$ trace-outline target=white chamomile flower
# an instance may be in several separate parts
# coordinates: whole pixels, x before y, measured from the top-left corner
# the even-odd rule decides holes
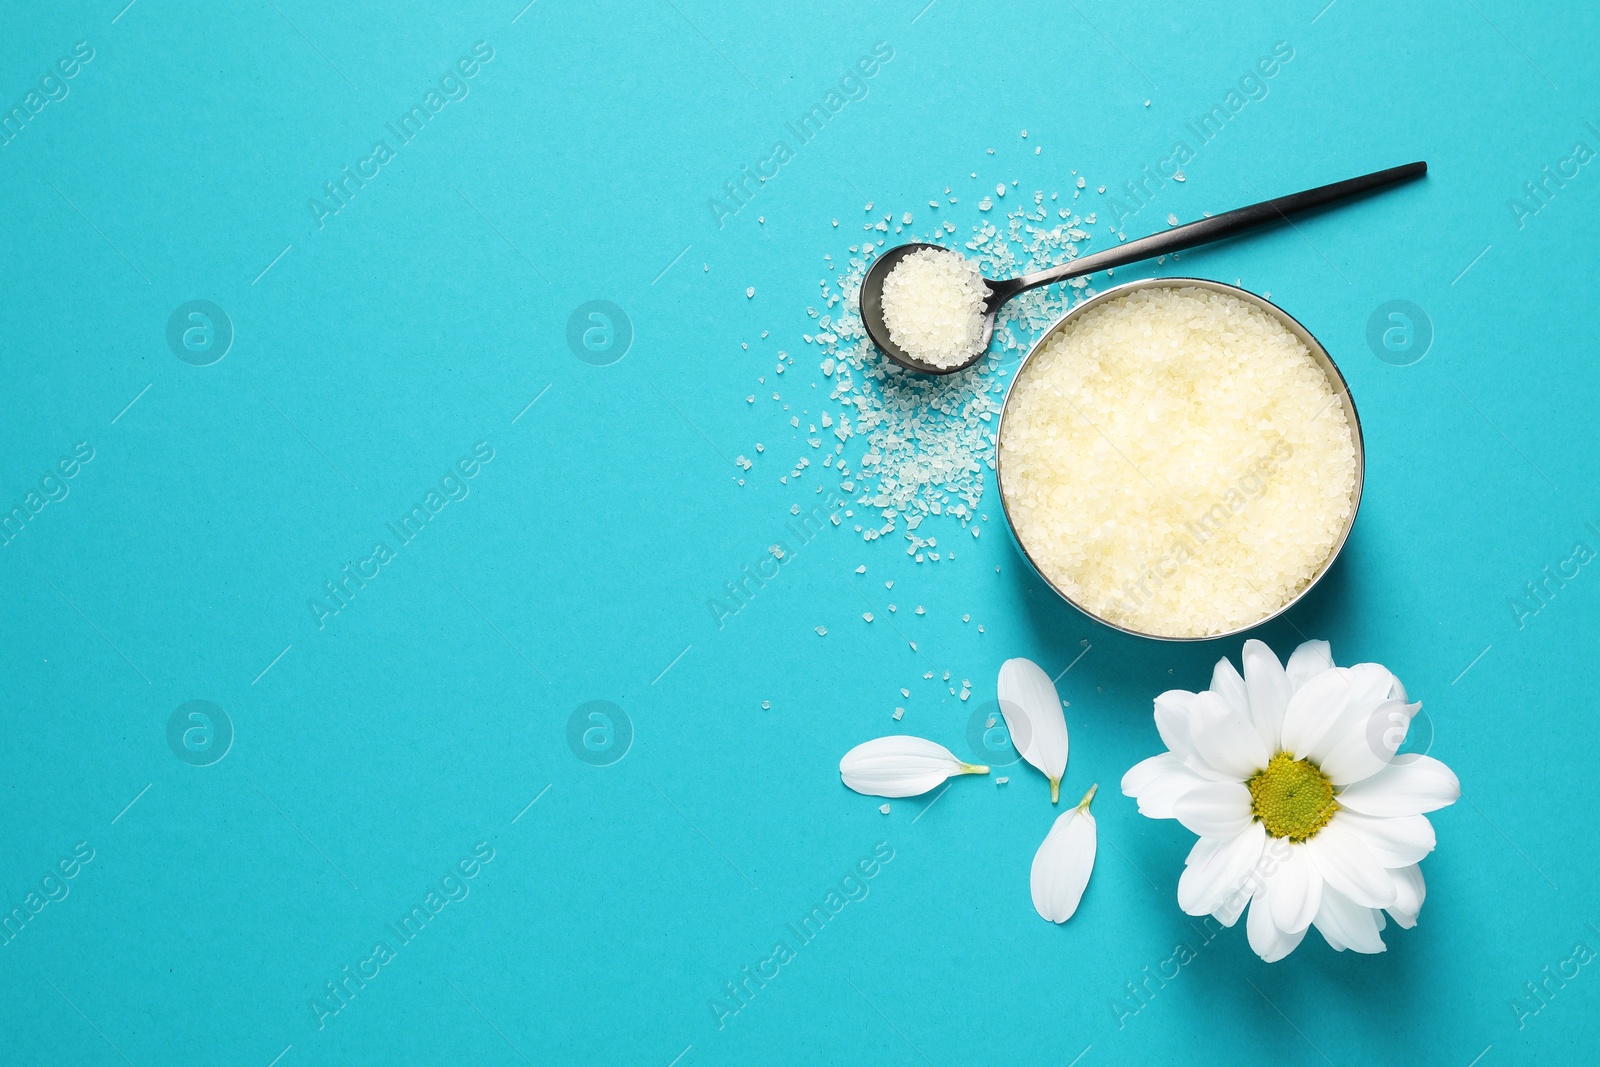
[[[1052,805],[1058,801],[1060,782],[1064,774],[1069,752],[1069,740],[1061,702],[1052,680],[1037,664],[1025,658],[1012,658],[1002,664],[997,683],[997,699],[1013,744],[1024,760],[1045,774],[1050,783]]]
[[[1459,780],[1442,762],[1423,755],[1395,755],[1420,704],[1408,704],[1404,688],[1388,670],[1373,663],[1334,667],[1327,642],[1309,641],[1298,647],[1285,668],[1263,642],[1250,640],[1242,647],[1243,676],[1225,658],[1217,664],[1210,689],[1201,693],[1171,690],[1155,698],[1155,724],[1168,750],[1129,769],[1121,785],[1148,818],[1174,818],[1199,836],[1178,884],[1178,903],[1188,915],[1211,915],[1231,927],[1249,904],[1247,934],[1252,950],[1269,963],[1289,955],[1313,924],[1335,950],[1382,953],[1385,912],[1405,929],[1414,925],[1426,892],[1418,863],[1436,844],[1426,813],[1448,805],[1460,797]]]
[[[989,774],[989,766],[964,763],[938,743],[908,735],[891,735],[866,742],[850,750],[840,761],[840,774],[845,785],[858,793],[894,798],[919,795],[934,789],[955,774]]]
[[[1030,877],[1032,899],[1037,912],[1045,919],[1059,924],[1068,920],[1076,911],[1091,875],[1097,851],[1097,828],[1089,807],[1098,785],[1091,787],[1078,805],[1064,812],[1058,817],[1034,857]]]

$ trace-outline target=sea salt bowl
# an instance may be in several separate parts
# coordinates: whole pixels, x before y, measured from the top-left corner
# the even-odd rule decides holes
[[[1297,320],[1269,300],[1238,287],[1204,279],[1174,277],[1132,281],[1104,291],[1069,310],[1040,336],[1017,367],[1007,391],[996,434],[996,477],[1009,532],[1020,554],[1052,591],[1079,611],[1116,631],[1156,640],[1178,642],[1214,640],[1240,635],[1285,614],[1310,592],[1334,564],[1353,527],[1363,490],[1365,466],[1364,445],[1359,417],[1345,379],[1321,343]],[[1071,583],[1054,579],[1044,561],[1042,545],[1029,545],[1024,523],[1019,521],[1019,491],[1014,484],[1008,492],[1006,433],[1019,422],[1018,383],[1024,381],[1028,369],[1055,340],[1096,309],[1143,291],[1160,289],[1222,294],[1263,313],[1302,345],[1312,364],[1324,374],[1331,398],[1326,410],[1342,409],[1354,461],[1347,513],[1339,527],[1330,526],[1331,547],[1299,587],[1251,619],[1236,618],[1200,634],[1157,633],[1157,628],[1143,629],[1126,619],[1111,618],[1062,586]],[[1110,467],[1121,478],[1139,478],[1133,470]],[[1094,412],[1081,412],[1086,420],[1099,421]],[[1349,450],[1344,451],[1345,462],[1349,463]],[[1240,579],[1249,585],[1247,572]]]

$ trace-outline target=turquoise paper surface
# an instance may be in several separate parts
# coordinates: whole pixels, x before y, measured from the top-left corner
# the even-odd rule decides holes
[[[316,4],[303,0],[113,0],[0,14],[0,360],[0,700],[8,740],[0,760],[0,1062],[100,1065],[589,1064],[1498,1064],[1591,1061],[1600,1043],[1595,738],[1599,607],[1594,262],[1600,235],[1600,15],[1584,5],[1296,0],[1288,5],[909,2],[781,5],[683,0]],[[1164,688],[1200,689],[1238,640],[1178,646],[1114,634],[1063,604],[1028,570],[1006,537],[990,472],[977,540],[946,517],[926,525],[958,558],[915,563],[900,532],[866,543],[851,527],[868,515],[806,443],[828,389],[806,309],[883,214],[916,216],[889,244],[951,220],[965,238],[997,184],[1099,213],[1087,250],[1183,221],[1417,158],[1431,164],[1424,182],[1116,278],[1189,273],[1267,293],[1322,340],[1349,380],[1367,438],[1366,498],[1342,560],[1309,599],[1257,634],[1284,657],[1305,637],[1328,638],[1338,662],[1382,661],[1425,706],[1410,742],[1458,772],[1464,797],[1438,814],[1422,919],[1375,957],[1332,952],[1315,932],[1283,963],[1260,963],[1239,927],[1216,933],[1180,913],[1174,892],[1192,834],[1142,817],[1116,786],[1127,767],[1160,750],[1150,700]],[[1058,928],[1033,913],[1027,868],[1054,815],[1038,775],[1020,762],[890,808],[841,787],[836,763],[854,743],[904,729],[968,754],[1001,661],[1016,655],[1060,674],[1073,744],[1063,794],[1098,783],[1099,863],[1076,917]],[[797,539],[823,486],[856,515]],[[713,609],[781,541],[790,549],[776,575]]]

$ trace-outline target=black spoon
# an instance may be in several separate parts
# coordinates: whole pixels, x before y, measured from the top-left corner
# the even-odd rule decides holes
[[[885,279],[903,257],[916,250],[941,247],[917,242],[899,245],[881,254],[862,278],[859,303],[863,325],[875,345],[888,357],[908,369],[941,376],[968,368],[982,358],[992,335],[996,312],[1005,302],[1022,293],[1055,282],[1086,275],[1232,237],[1259,226],[1425,175],[1428,164],[1419,161],[1273,199],[1186,224],[1022,277],[995,281],[985,279],[991,294],[986,300],[982,348],[968,360],[953,367],[936,367],[912,357],[893,342],[883,316],[882,296]]]

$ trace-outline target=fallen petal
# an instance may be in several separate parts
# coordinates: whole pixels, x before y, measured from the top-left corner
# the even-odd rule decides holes
[[[1077,909],[1093,869],[1097,846],[1097,831],[1094,818],[1088,809],[1097,787],[1092,786],[1079,804],[1058,817],[1034,857],[1030,878],[1032,900],[1037,912],[1047,921],[1062,923],[1070,919]]]
[[[925,739],[907,735],[891,735],[866,742],[850,750],[840,761],[840,774],[845,785],[858,793],[894,798],[920,795],[937,787],[954,774],[988,774],[988,766],[964,763],[943,746]]]
[[[1068,733],[1058,692],[1048,675],[1036,664],[1026,658],[1013,658],[1002,664],[997,685],[997,698],[1013,743],[1024,760],[1045,774],[1051,784],[1051,803],[1056,803],[1059,796],[1059,784],[1065,770],[1069,748]]]

